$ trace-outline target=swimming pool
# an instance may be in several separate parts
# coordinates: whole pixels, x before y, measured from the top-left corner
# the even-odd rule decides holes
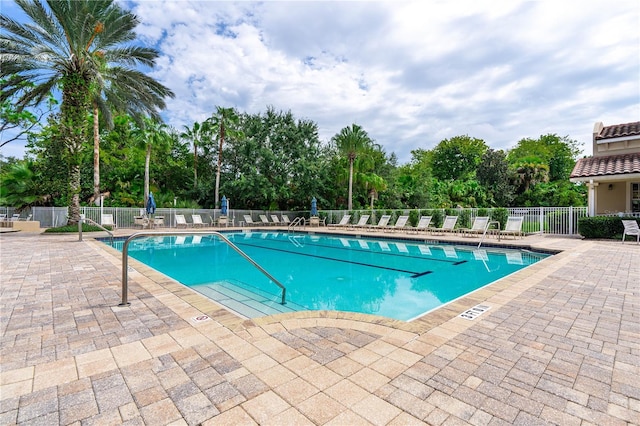
[[[142,262],[247,317],[260,317],[277,311],[306,310],[333,310],[373,314],[408,321],[540,260],[549,255],[513,249],[485,248],[382,238],[374,239],[351,236],[277,232],[231,232],[224,235],[286,287],[287,304],[284,308],[279,303],[280,289],[216,236],[165,236],[133,240],[128,247],[130,256]]]

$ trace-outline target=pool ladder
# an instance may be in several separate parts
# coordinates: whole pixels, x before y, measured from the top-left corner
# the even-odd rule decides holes
[[[128,247],[130,242],[135,239],[144,237],[163,236],[198,235],[215,235],[249,262],[270,280],[278,286],[282,291],[281,302],[282,306],[286,304],[286,288],[275,278],[239,248],[223,235],[219,232],[215,231],[190,231],[186,232],[168,231],[150,232],[139,232],[130,236],[124,241],[122,251],[122,300],[119,306],[126,306],[130,304],[128,301]]]
[[[305,218],[301,216],[300,216],[298,217],[297,217],[289,224],[287,229],[288,229],[289,232],[292,232],[296,226],[300,226],[304,227],[306,223]]]

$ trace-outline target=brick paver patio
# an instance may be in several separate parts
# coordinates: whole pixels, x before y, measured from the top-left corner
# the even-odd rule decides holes
[[[575,239],[532,236],[516,243],[565,251],[411,323],[361,315],[328,312],[304,312],[245,321],[159,274],[131,260],[129,307],[121,307],[121,260],[117,252],[89,238],[80,243],[75,236],[49,236],[25,233],[0,234],[1,327],[0,424],[54,424],[323,425],[502,424],[617,425],[640,424],[640,246],[631,243],[582,241]],[[492,308],[472,322],[455,315],[481,302]],[[211,319],[195,320],[205,314]]]

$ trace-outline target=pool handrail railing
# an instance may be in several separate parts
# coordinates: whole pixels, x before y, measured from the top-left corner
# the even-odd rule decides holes
[[[214,235],[219,238],[235,251],[248,261],[264,275],[282,289],[281,305],[286,305],[286,289],[281,283],[262,267],[227,238],[219,232],[215,231],[188,231],[184,232],[172,231],[148,231],[146,232],[142,231],[131,235],[124,241],[122,251],[122,299],[119,306],[127,306],[131,304],[128,301],[128,246],[131,241],[135,239],[144,237],[165,236],[194,235]]]

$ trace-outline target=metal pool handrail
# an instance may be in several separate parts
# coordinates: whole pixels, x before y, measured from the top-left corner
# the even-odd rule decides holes
[[[81,214],[81,217],[78,223],[79,235],[79,241],[82,241],[83,236],[82,232],[82,224],[83,222],[87,222],[103,230],[109,234],[110,240],[110,245],[113,246],[113,242],[114,234],[110,231],[100,224],[88,218],[84,217],[83,218]]]
[[[122,300],[119,306],[126,306],[130,304],[127,297],[128,295],[128,245],[132,240],[143,237],[160,236],[196,235],[214,235],[218,237],[230,247],[243,257],[274,283],[282,289],[282,294],[281,305],[286,304],[286,288],[275,278],[222,234],[216,231],[195,231],[183,232],[169,231],[153,232],[149,231],[147,232],[138,232],[128,237],[123,244],[122,255]]]

